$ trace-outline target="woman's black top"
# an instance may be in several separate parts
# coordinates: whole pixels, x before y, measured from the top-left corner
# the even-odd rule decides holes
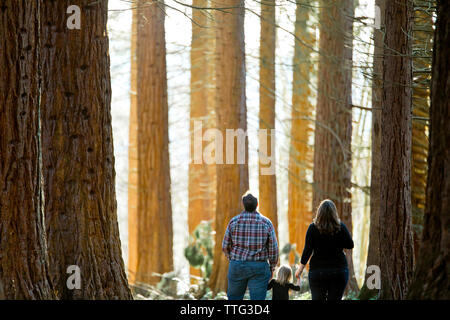
[[[269,282],[267,291],[268,290],[273,289],[272,300],[289,300],[289,289],[296,290],[294,291],[299,291],[300,287],[291,283],[287,283],[282,285],[274,279],[273,279]]]
[[[311,222],[306,234],[305,246],[302,254],[301,261],[302,264],[306,265],[312,254],[312,257],[310,263],[310,270],[319,269],[340,268],[344,268],[348,267],[346,257],[342,249],[353,249],[354,243],[348,230],[345,225],[341,221],[341,227],[339,231],[334,234],[321,234],[315,224]]]

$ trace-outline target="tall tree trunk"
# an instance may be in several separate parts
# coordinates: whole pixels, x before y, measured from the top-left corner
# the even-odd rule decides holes
[[[215,36],[212,21],[205,13],[204,10],[192,8],[192,15],[191,69],[191,80],[190,84],[191,90],[190,128],[191,142],[191,159],[193,159],[195,143],[194,145],[195,135],[199,140],[207,129],[215,127],[214,96],[214,40]],[[190,235],[203,220],[210,220],[214,217],[215,207],[215,165],[205,163],[203,159],[201,164],[192,161],[189,166],[189,186],[188,225]],[[208,0],[193,0],[193,7],[208,7]],[[195,126],[195,122],[201,122],[203,130],[200,132],[194,132]],[[199,270],[191,267],[190,274],[200,276]]]
[[[114,158],[110,107],[111,97],[107,30],[107,1],[92,2],[87,0],[69,1],[42,1],[41,15],[42,55],[42,150],[46,205],[45,211],[51,280],[60,299],[131,299],[121,253],[116,207]],[[81,30],[71,30],[66,27],[67,17],[63,14],[70,5],[77,5],[82,9]],[[71,264],[80,267],[81,289],[69,290],[66,284],[66,270]]]
[[[48,258],[46,248],[41,175],[39,129],[40,95],[39,64],[40,60],[39,45],[39,2],[26,0],[16,1],[7,0],[1,2],[0,19],[0,68],[2,72],[0,80],[0,226],[0,299],[50,299],[54,298],[48,274]]]
[[[246,132],[247,126],[245,91],[245,57],[244,34],[244,0],[222,0],[214,5],[219,8],[227,7],[232,9],[215,11],[216,31],[216,103],[217,125],[225,141],[226,129],[236,129],[240,128]],[[213,268],[210,280],[210,288],[215,293],[226,290],[227,284],[228,261],[222,251],[222,242],[225,231],[230,219],[242,210],[241,196],[248,188],[248,178],[247,137],[245,147],[245,164],[237,164],[237,144],[234,140],[234,164],[223,164],[217,165],[217,184],[215,226],[216,231],[215,238],[215,245],[213,259]],[[223,145],[223,155],[226,156],[226,145],[233,141],[227,141]]]
[[[137,209],[129,212],[130,227],[136,228],[130,231],[129,248],[130,253],[129,270],[133,284],[139,282],[153,284],[157,283],[161,278],[152,273],[161,274],[173,270],[173,242],[169,155],[168,146],[168,112],[166,66],[165,33],[163,3],[153,1],[144,3],[139,0],[137,12],[134,16],[137,21],[137,38],[134,46],[136,49],[133,67],[138,69],[132,84],[136,86],[136,92],[137,96],[132,98],[132,107],[131,115],[136,115],[138,120],[132,119],[137,125],[137,147],[137,188],[132,199],[137,200]]]
[[[381,121],[381,165],[380,179],[381,203],[379,215],[380,235],[380,266],[382,278],[380,295],[380,299],[404,299],[409,284],[411,280],[414,260],[412,243],[410,177],[411,173],[411,116],[412,74],[411,41],[409,37],[411,31],[412,11],[411,2],[386,1],[384,19],[385,30],[384,35],[382,76],[383,90],[381,101],[382,106]]]
[[[309,19],[311,9],[297,2],[296,9],[295,36],[293,67],[292,113],[289,158],[288,208],[289,236],[289,242],[296,245],[297,252],[301,253],[304,247],[307,228],[312,221],[312,187],[306,177],[311,174],[313,166],[313,150],[310,141],[314,131],[313,114],[314,108],[309,99],[311,95],[310,82],[313,65],[311,62],[311,56],[312,50],[305,45],[313,46],[314,38],[313,34],[308,29],[307,23]],[[290,261],[293,262],[293,254]]]
[[[334,201],[342,220],[351,232],[352,228],[351,197],[350,191],[351,185],[351,147],[352,125],[352,92],[351,88],[352,82],[352,61],[353,17],[354,13],[353,0],[341,0],[337,1],[323,0],[320,3],[320,41],[319,45],[320,55],[319,61],[318,92],[315,133],[314,156],[314,180],[313,207],[316,208],[323,199],[328,198]],[[359,291],[355,276],[351,251],[347,251],[347,257],[350,275],[348,290]]]
[[[372,265],[379,266],[380,261],[379,216],[381,201],[380,179],[381,161],[381,110],[382,88],[383,46],[383,34],[385,27],[384,25],[379,29],[374,29],[373,33],[374,39],[373,71],[372,84],[372,111],[371,162],[370,207],[370,222],[369,241],[366,266],[368,267]],[[378,289],[369,289],[367,286],[367,280],[370,275],[366,271],[363,285],[359,295],[359,299],[366,300],[378,295]],[[380,8],[380,20],[384,22],[385,4],[385,0],[376,0],[375,4]]]
[[[136,7],[132,12],[131,40],[130,51],[130,64],[131,68],[130,73],[130,108],[129,131],[128,163],[129,167],[128,172],[128,260],[127,271],[129,283],[131,284],[135,283],[136,276],[135,271],[138,259],[137,253],[138,233],[138,223],[137,218],[139,197],[138,196],[138,135],[137,85],[138,73],[137,57],[138,11]]]
[[[450,71],[448,67],[448,58],[450,54],[450,1],[437,0],[437,15],[433,55],[431,93],[431,100],[430,115],[431,119],[430,130],[430,146],[428,160],[429,168],[427,182],[427,193],[424,228],[417,266],[415,272],[415,276],[408,297],[412,299],[450,299],[450,262],[450,218],[449,214],[450,210],[449,196],[450,192],[450,113],[450,89],[449,85],[450,79]]]
[[[411,182],[413,238],[414,242],[414,250],[415,258],[417,258],[420,244],[420,239],[423,226],[423,218],[425,206],[427,173],[428,139],[428,126],[425,119],[429,118],[429,102],[431,79],[432,47],[433,31],[432,9],[435,5],[433,0],[424,1],[422,0],[414,0],[414,35],[413,50],[413,83],[412,110],[413,114],[412,125],[412,159]]]
[[[275,0],[263,0],[261,3],[261,19],[260,42],[260,87],[259,91],[260,95],[259,128],[267,131],[267,139],[266,143],[267,147],[267,154],[259,155],[259,211],[271,220],[278,235],[277,195],[276,178],[275,172],[269,174],[272,169],[275,170],[275,150],[272,150],[272,141],[275,142],[275,136],[272,136],[271,131],[275,129],[275,52],[276,38],[275,15]],[[272,160],[268,165],[264,164],[269,156]],[[262,172],[267,169],[268,172]],[[261,153],[261,145],[259,149]]]

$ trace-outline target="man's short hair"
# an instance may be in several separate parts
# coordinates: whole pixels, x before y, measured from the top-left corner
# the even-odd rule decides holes
[[[242,196],[242,201],[246,212],[253,212],[256,210],[258,203],[258,202],[257,198],[252,195],[251,193],[247,192]]]

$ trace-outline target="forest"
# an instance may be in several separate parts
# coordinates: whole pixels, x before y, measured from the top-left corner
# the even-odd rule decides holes
[[[294,274],[305,246],[305,235],[323,199],[332,199],[354,242],[354,249],[345,249],[349,276],[343,300],[450,300],[450,0],[11,0],[0,0],[0,300],[227,300],[229,262],[221,247],[229,221],[243,210],[242,195],[249,191],[258,198],[258,211],[272,221],[279,247],[279,265],[288,265]],[[299,281],[300,291],[291,292],[290,300],[311,300],[307,266]]]

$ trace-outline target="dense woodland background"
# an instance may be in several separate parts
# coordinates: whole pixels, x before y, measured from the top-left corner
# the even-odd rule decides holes
[[[419,0],[324,0],[274,1],[208,0],[176,1],[0,0],[0,299],[222,299],[226,290],[227,261],[221,250],[221,241],[229,219],[241,211],[240,196],[249,188],[259,199],[259,211],[270,218],[278,230],[282,263],[295,264],[303,248],[305,233],[319,202],[328,197],[336,203],[340,217],[352,233],[356,247],[347,253],[351,275],[345,299],[449,299],[449,188],[449,106],[450,6],[449,1]],[[248,131],[246,164],[207,165],[190,163],[194,134],[203,134],[209,127],[224,130],[241,128]],[[269,155],[275,155],[276,174],[262,176],[257,129],[274,129],[275,149],[269,149]],[[81,7],[81,30],[68,30],[66,9],[72,4]],[[368,290],[366,266],[377,265],[381,268],[381,290]],[[66,285],[68,265],[80,266],[82,289],[70,290]],[[299,294],[292,295],[292,299],[310,299],[306,276]],[[203,132],[194,132],[193,122],[203,120]]]

